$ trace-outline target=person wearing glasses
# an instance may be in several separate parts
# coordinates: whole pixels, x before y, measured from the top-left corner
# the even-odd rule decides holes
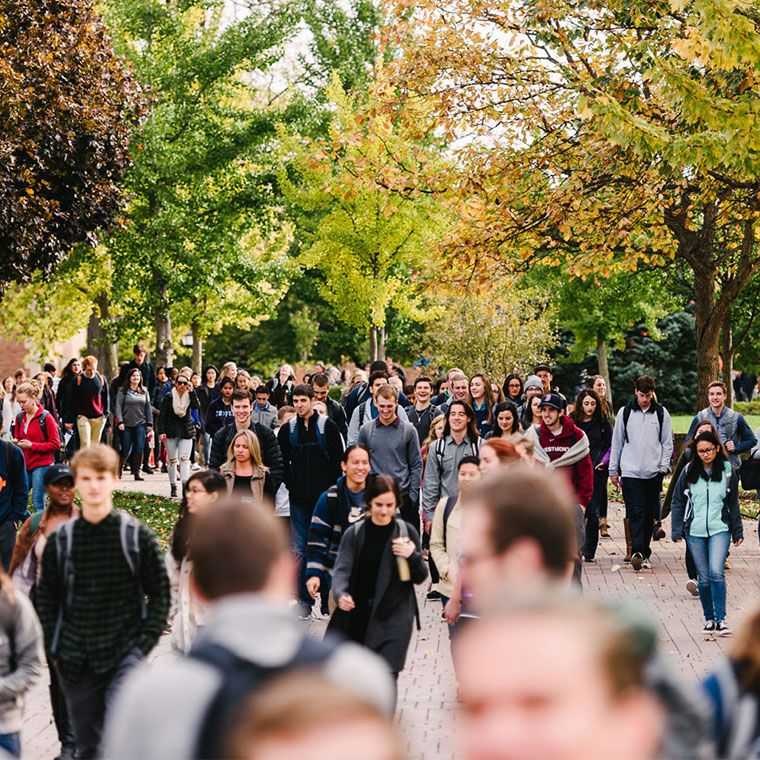
[[[685,538],[696,566],[699,595],[703,609],[705,621],[702,632],[706,639],[732,635],[726,620],[726,598],[725,563],[731,540],[736,548],[743,542],[743,530],[738,498],[738,476],[720,439],[712,431],[705,431],[696,436],[690,446],[692,450],[691,459],[679,476],[673,493],[672,504],[672,541],[677,542]]]
[[[157,425],[160,440],[165,446],[168,459],[167,469],[169,477],[171,498],[177,498],[177,463],[183,487],[190,475],[190,459],[196,430],[191,411],[200,407],[197,395],[190,383],[190,379],[184,374],[179,374],[171,391],[165,395],[161,402]]]

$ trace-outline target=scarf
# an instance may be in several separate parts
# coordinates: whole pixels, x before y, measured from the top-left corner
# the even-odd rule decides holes
[[[172,388],[171,392],[172,394],[172,404],[174,413],[181,418],[186,416],[190,403],[190,391],[187,392],[181,397],[176,388]]]
[[[589,446],[588,439],[585,433],[582,433],[582,437],[565,452],[562,456],[552,462],[548,455],[541,445],[536,426],[531,426],[525,433],[525,437],[531,439],[534,444],[534,458],[548,469],[556,469],[561,467],[570,466],[583,459],[589,454]]]

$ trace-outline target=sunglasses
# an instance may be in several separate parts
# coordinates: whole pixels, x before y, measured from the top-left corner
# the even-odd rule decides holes
[[[178,380],[176,383],[177,386],[185,386],[189,384],[187,381],[182,380]]]

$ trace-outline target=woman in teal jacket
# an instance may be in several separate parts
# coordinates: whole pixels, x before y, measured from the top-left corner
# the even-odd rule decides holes
[[[677,542],[685,538],[696,565],[699,594],[705,618],[703,633],[707,637],[732,635],[726,620],[726,589],[724,567],[731,539],[737,548],[743,541],[743,529],[738,500],[738,475],[732,468],[727,455],[718,437],[709,430],[698,435],[691,444],[691,459],[678,477],[672,500],[672,539]]]

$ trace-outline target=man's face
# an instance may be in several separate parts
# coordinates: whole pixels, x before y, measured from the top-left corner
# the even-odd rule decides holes
[[[302,418],[308,418],[312,413],[312,401],[309,397],[304,395],[305,396],[295,396],[293,399],[293,405],[296,410],[297,415]]]
[[[710,406],[714,409],[721,409],[725,402],[726,395],[722,388],[718,386],[713,386],[708,391],[708,399]]]
[[[139,352],[134,355],[135,359],[135,361],[138,365],[142,365],[144,361],[146,356],[146,352]]]
[[[480,471],[478,465],[471,463],[466,463],[461,465],[458,471],[458,483],[460,491],[466,490],[467,486],[480,479]]]
[[[355,448],[349,454],[346,462],[341,464],[344,473],[351,481],[360,483],[365,481],[370,471],[370,465],[369,456],[365,450],[360,448]]]
[[[456,405],[449,410],[449,427],[452,432],[461,432],[466,429],[468,420],[466,412],[462,406]]]
[[[234,385],[230,383],[226,383],[221,386],[220,392],[225,401],[229,401],[229,400],[232,395],[234,391]]]
[[[110,503],[112,493],[117,481],[114,474],[109,472],[100,472],[85,466],[81,466],[76,469],[75,485],[84,506],[95,508],[101,507]]]
[[[377,378],[373,383],[370,390],[372,397],[376,402],[377,396],[377,392],[379,389],[381,387],[388,384],[388,378]]]
[[[468,381],[465,377],[464,379],[453,380],[452,391],[453,397],[458,400],[467,400],[468,394],[468,389],[469,385]]]
[[[550,391],[551,387],[551,383],[553,379],[553,376],[551,372],[547,370],[539,370],[536,374],[542,382],[543,390],[546,392]]]
[[[66,509],[72,505],[74,496],[74,481],[70,478],[66,477],[54,483],[48,485],[45,490],[52,504]]]
[[[635,745],[653,745],[650,737],[636,738],[630,728],[631,719],[626,718],[612,693],[593,640],[585,626],[575,625],[565,626],[561,620],[526,612],[523,619],[479,621],[463,633],[455,653],[461,705],[459,755],[470,760],[509,760],[523,758],[534,760],[568,760],[611,757],[620,753],[620,741],[608,727],[619,727],[627,738],[625,746],[626,757],[637,758],[646,757],[648,753]]]
[[[636,389],[635,392],[638,404],[642,408],[648,408],[652,402],[653,396],[653,390],[643,391]]]
[[[96,372],[96,367],[92,365],[88,365],[84,370],[84,374],[89,378],[95,377],[94,376]]]
[[[548,428],[552,428],[556,426],[562,413],[558,409],[545,405],[540,408],[542,420]]]
[[[250,399],[235,399],[232,403],[232,410],[236,423],[247,426],[250,421],[250,417],[252,409]]]
[[[421,382],[414,385],[416,401],[426,404],[430,400],[432,393],[432,388],[430,384],[426,382]]]
[[[389,398],[379,397],[376,402],[376,406],[379,414],[379,418],[383,424],[390,424],[396,417],[396,403],[395,399]]]
[[[320,401],[325,402],[328,397],[329,393],[329,386],[323,386],[313,385],[314,399],[316,401]]]
[[[265,407],[268,402],[269,397],[269,393],[255,393],[256,402],[259,407]]]

